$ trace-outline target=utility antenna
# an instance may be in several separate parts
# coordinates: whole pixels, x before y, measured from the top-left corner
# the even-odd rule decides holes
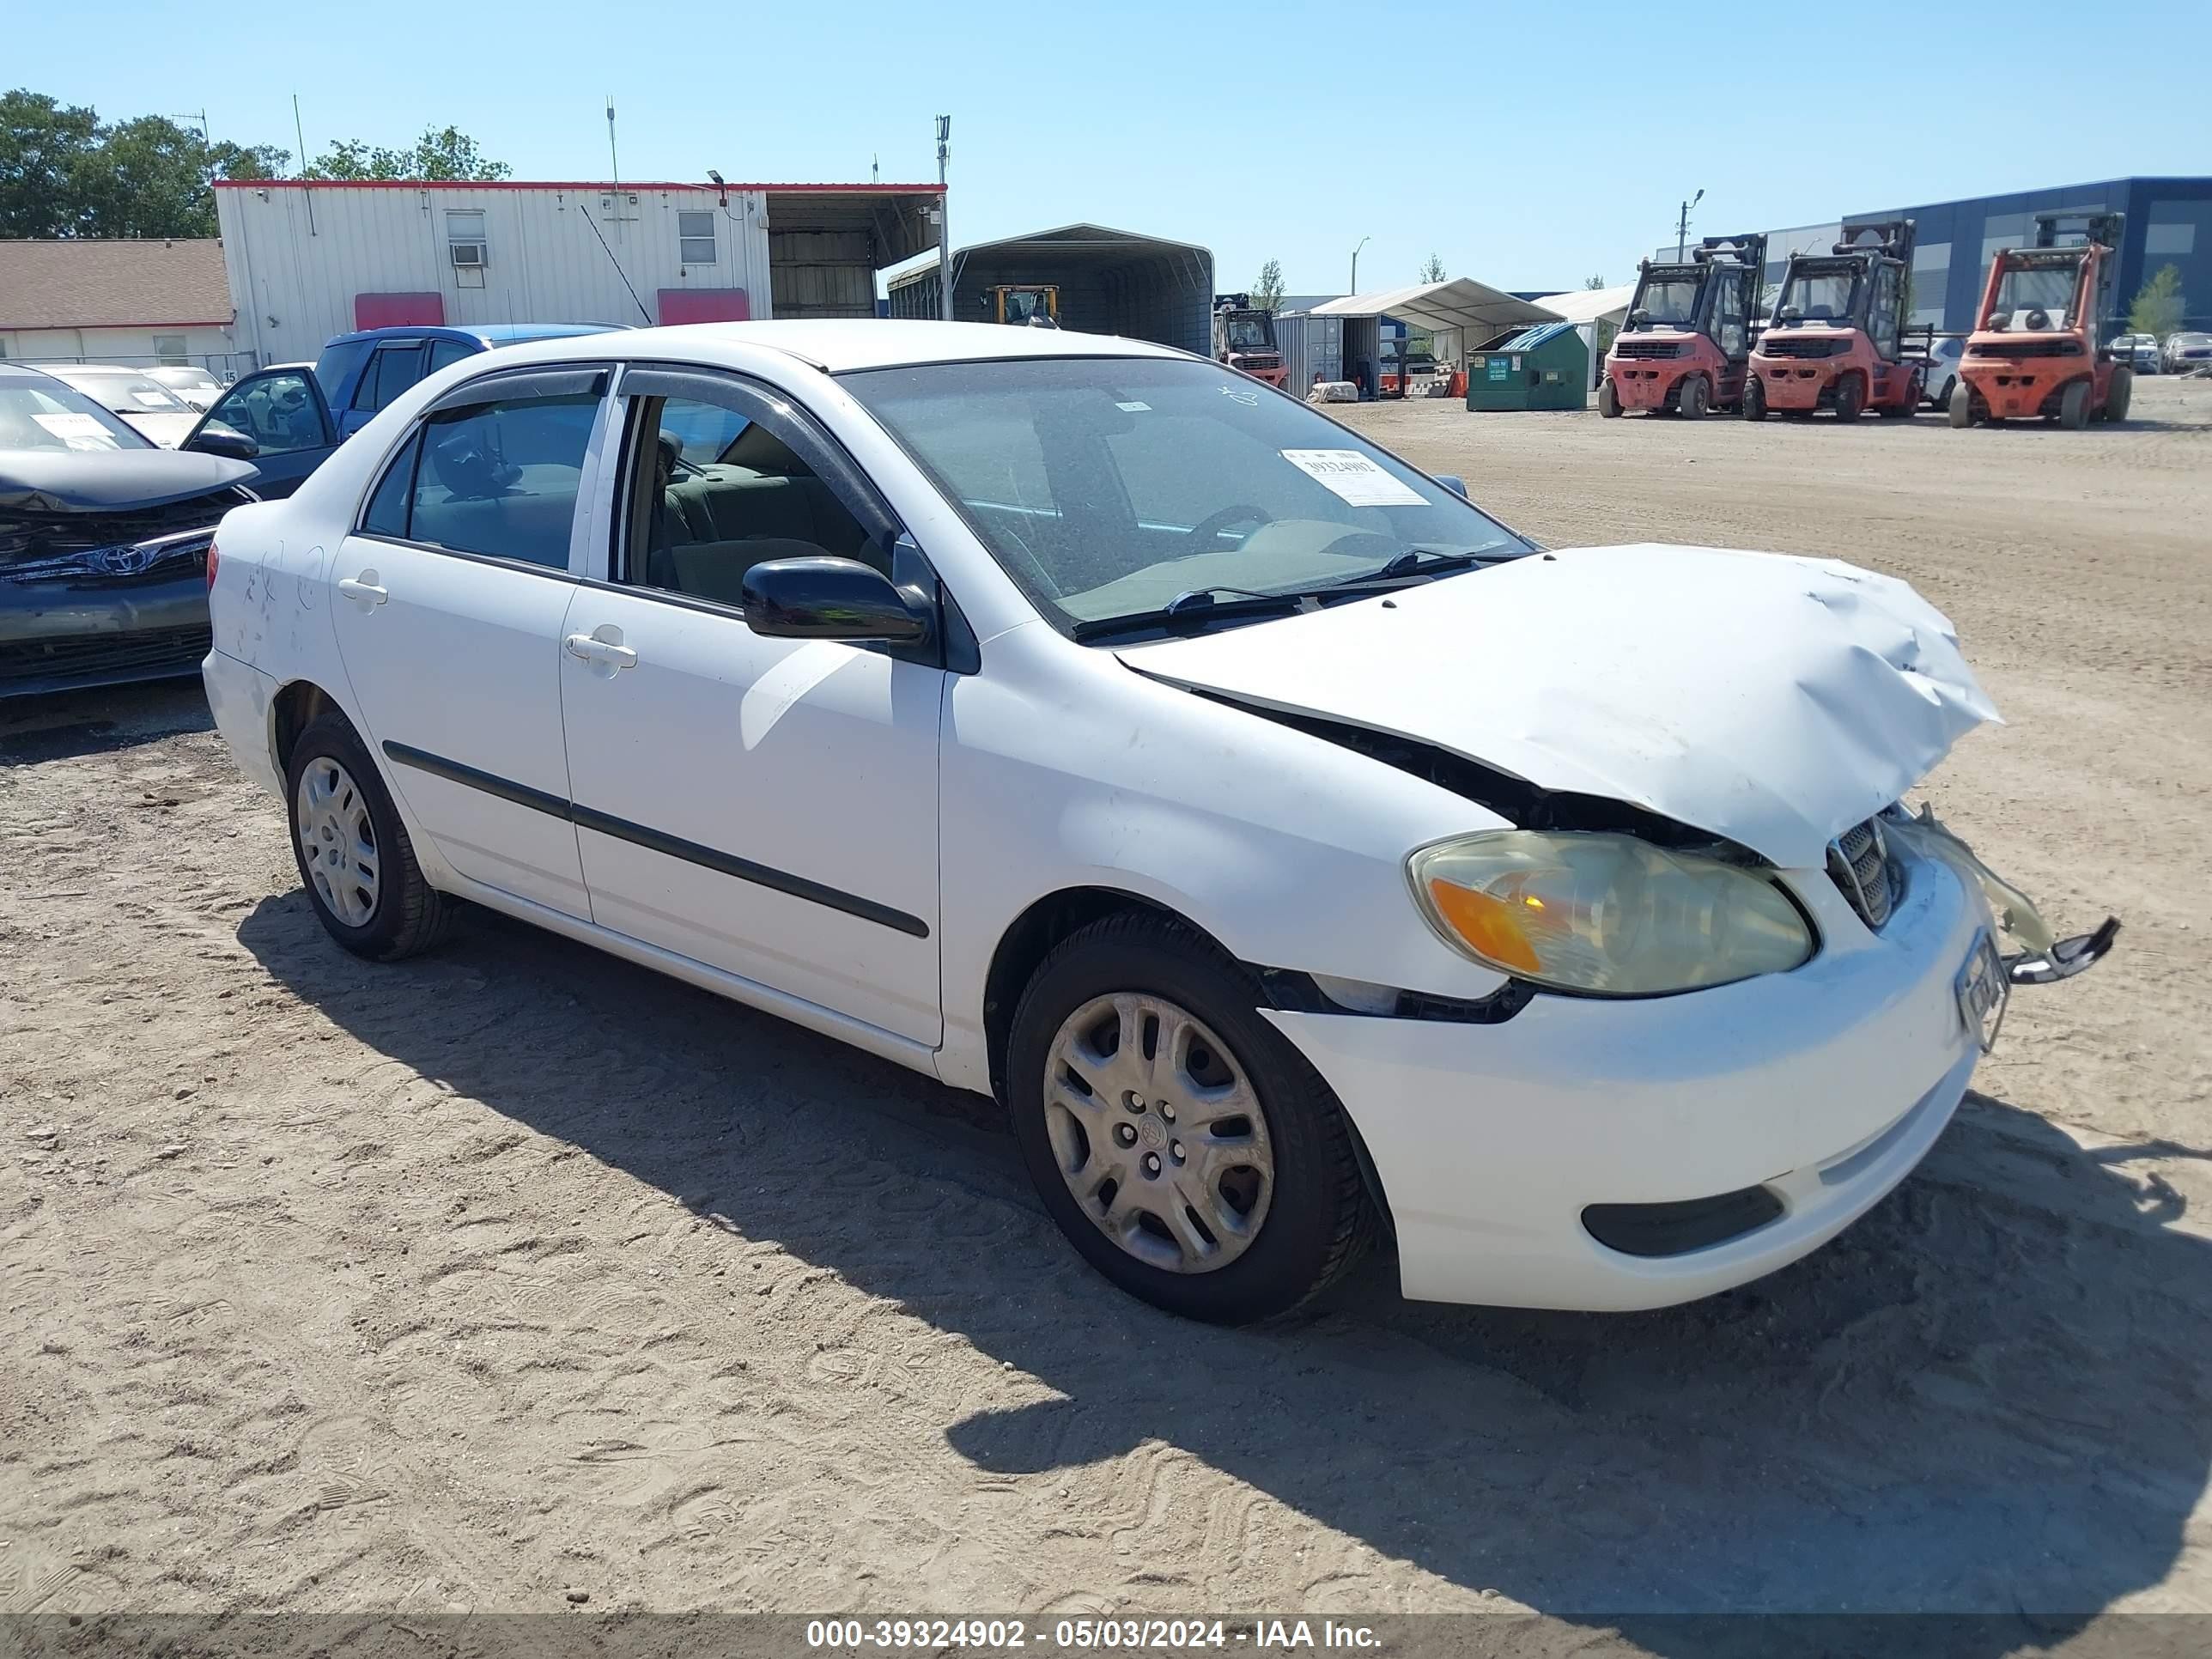
[[[954,319],[953,277],[951,270],[946,185],[951,116],[945,113],[936,118],[937,152],[939,173],[940,194],[939,202],[940,301],[940,316],[945,321]]]
[[[605,100],[605,114],[610,149],[611,180],[618,190],[619,185],[619,174],[616,141],[616,108],[611,94]]]
[[[300,170],[301,177],[305,177],[307,162],[298,95],[295,91],[292,97],[295,122],[295,139],[300,147]],[[318,234],[314,222],[313,188],[307,188],[302,190],[307,209],[311,237]]]
[[[204,144],[212,144],[207,113],[204,109],[198,112],[185,112],[173,114],[167,118],[174,122],[190,122],[197,125],[201,131]]]

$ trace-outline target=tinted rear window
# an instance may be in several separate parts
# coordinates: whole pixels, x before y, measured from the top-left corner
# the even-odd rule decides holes
[[[365,340],[335,343],[326,347],[316,362],[313,374],[327,401],[334,409],[340,406],[339,392],[346,379],[367,356],[373,343]]]

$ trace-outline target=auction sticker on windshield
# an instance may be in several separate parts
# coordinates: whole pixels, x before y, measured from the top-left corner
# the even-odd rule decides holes
[[[119,447],[113,434],[93,416],[79,412],[41,413],[33,414],[33,419],[72,449],[105,449]]]
[[[1366,456],[1355,451],[1328,449],[1285,449],[1279,452],[1287,461],[1310,475],[1340,498],[1354,506],[1426,506],[1424,498]]]

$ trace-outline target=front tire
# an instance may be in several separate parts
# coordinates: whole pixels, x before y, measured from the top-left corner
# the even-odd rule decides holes
[[[1600,387],[1598,394],[1598,409],[1602,418],[1619,418],[1622,411],[1617,391],[1609,378]]]
[[[1768,410],[1763,385],[1755,370],[1747,369],[1741,404],[1741,414],[1744,419],[1762,422],[1767,416]]]
[[[1954,429],[1972,426],[1973,420],[1971,388],[1961,380],[1954,386],[1948,403],[1948,422]]]
[[[2108,386],[2107,397],[2101,417],[2109,423],[2120,423],[2126,419],[2131,401],[2133,372],[2125,366],[2113,368]]]
[[[424,879],[395,806],[364,744],[349,721],[333,711],[314,720],[298,738],[287,761],[287,790],[295,862],[311,902],[326,931],[348,951],[373,960],[394,961],[428,949],[445,931],[452,902]]]
[[[1331,1091],[1297,1049],[1255,1012],[1263,995],[1248,972],[1185,927],[1161,916],[1111,916],[1072,934],[1041,965],[1014,1012],[1006,1071],[1014,1135],[1048,1211],[1081,1255],[1121,1288],[1170,1312],[1215,1323],[1249,1323],[1293,1310],[1336,1281],[1366,1252],[1376,1231],[1348,1121]]]
[[[1864,378],[1853,371],[1839,377],[1834,391],[1834,412],[1840,421],[1855,422],[1864,410],[1866,393]]]
[[[1703,375],[1692,374],[1684,380],[1678,395],[1679,411],[1684,418],[1702,419],[1709,410],[1711,401],[1709,384]]]

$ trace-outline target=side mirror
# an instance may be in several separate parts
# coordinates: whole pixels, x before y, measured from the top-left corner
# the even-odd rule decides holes
[[[245,462],[255,461],[260,453],[258,443],[251,437],[220,422],[204,423],[185,447],[193,451]]]
[[[846,557],[806,556],[766,561],[751,568],[742,580],[740,598],[745,620],[753,632],[766,637],[909,642],[926,638],[930,629],[929,618],[914,610],[888,577],[872,567]]]
[[[1781,310],[1778,314],[1778,320],[1785,325],[1794,325],[1803,321],[1803,312],[1795,306]]]
[[[1464,500],[1468,497],[1468,490],[1464,478],[1455,475],[1432,475],[1436,482],[1441,484]]]

